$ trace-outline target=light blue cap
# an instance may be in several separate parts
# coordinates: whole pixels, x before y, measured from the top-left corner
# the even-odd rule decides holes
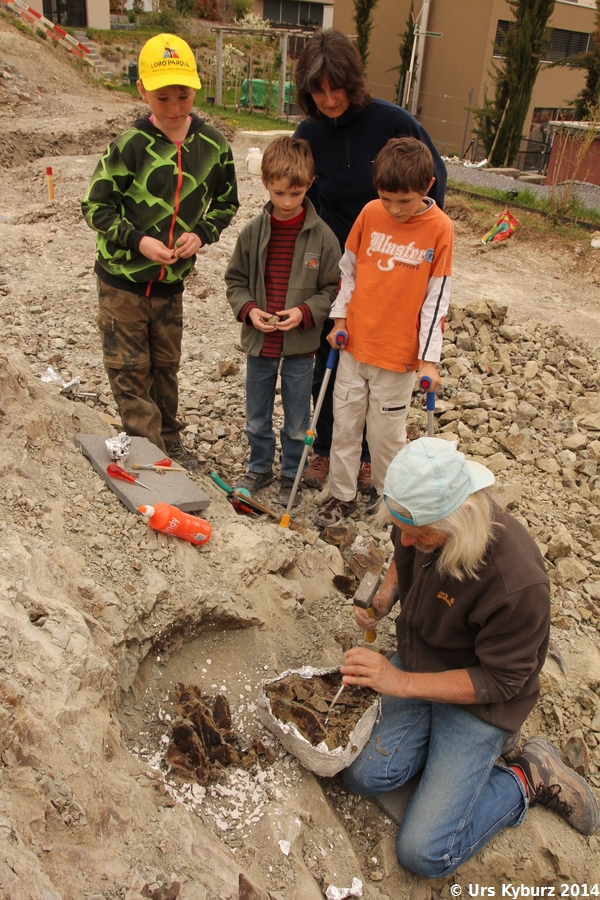
[[[459,508],[470,495],[494,483],[496,477],[489,469],[480,464],[466,459],[463,453],[457,451],[457,442],[434,438],[421,438],[408,444],[391,462],[386,473],[383,491],[384,499],[392,499],[409,511],[411,518],[406,518],[391,510],[393,517],[401,521],[418,527],[436,522],[446,517]]]

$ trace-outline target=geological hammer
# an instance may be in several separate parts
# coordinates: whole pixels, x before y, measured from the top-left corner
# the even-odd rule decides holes
[[[364,576],[355,593],[353,600],[354,605],[366,610],[370,617],[374,619],[375,615],[372,605],[373,599],[380,585],[380,576],[372,572],[368,571]],[[365,641],[369,643],[373,643],[376,637],[376,631],[370,629],[365,631]]]

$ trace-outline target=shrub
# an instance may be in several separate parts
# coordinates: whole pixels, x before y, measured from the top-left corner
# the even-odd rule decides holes
[[[209,21],[221,21],[221,17],[218,0],[196,0],[194,7],[194,12],[199,18],[208,20]]]
[[[246,14],[251,12],[253,8],[253,0],[231,0],[231,5],[233,17],[236,20],[243,18]]]

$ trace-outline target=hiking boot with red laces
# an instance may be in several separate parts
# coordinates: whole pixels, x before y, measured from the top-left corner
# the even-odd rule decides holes
[[[562,762],[560,751],[548,740],[540,736],[535,736],[525,744],[520,755],[509,762],[511,766],[518,766],[524,772],[528,785],[529,807],[539,804],[555,811],[566,819],[570,825],[584,835],[591,835],[598,829],[600,822],[600,811],[595,795],[588,783],[574,771]]]
[[[321,488],[327,479],[330,465],[330,461],[328,457],[322,456],[314,453],[311,457],[302,477],[303,482],[311,488]]]
[[[360,465],[357,482],[358,490],[362,493],[369,494],[373,485],[371,477],[371,462],[362,461]]]

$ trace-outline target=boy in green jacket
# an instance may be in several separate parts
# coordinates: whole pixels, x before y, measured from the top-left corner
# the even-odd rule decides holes
[[[304,195],[314,180],[314,162],[307,142],[287,135],[270,142],[264,153],[261,167],[262,181],[271,196],[262,213],[249,222],[241,232],[225,275],[228,301],[241,324],[242,345],[247,354],[246,395],[246,432],[250,446],[249,472],[235,485],[253,493],[274,482],[273,466],[276,442],[273,426],[273,413],[277,376],[280,369],[284,423],[280,435],[282,452],[279,503],[287,505],[304,446],[304,437],[309,424],[313,364],[322,329],[338,285],[340,251],[339,242],[329,227],[318,217],[312,204]],[[301,500],[297,493],[294,506]]]
[[[239,206],[231,148],[222,134],[192,112],[196,89],[200,88],[194,56],[188,44],[176,35],[161,34],[149,39],[140,52],[138,90],[151,112],[110,144],[96,167],[81,208],[86,222],[97,232],[95,271],[98,277],[99,311],[97,322],[102,338],[104,363],[125,432],[147,438],[187,469],[196,469],[196,459],[181,445],[180,434],[183,425],[178,419],[178,372],[181,353],[183,280],[193,270],[198,249],[217,240]]]

